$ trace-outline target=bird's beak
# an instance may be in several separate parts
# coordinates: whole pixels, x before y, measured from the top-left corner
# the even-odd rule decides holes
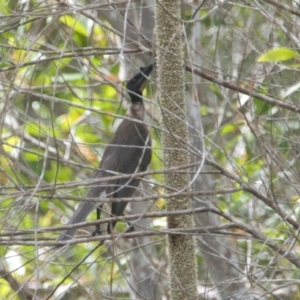
[[[153,64],[151,64],[143,68],[142,66],[140,69],[140,73],[139,73],[136,75],[135,76],[134,90],[142,92],[146,84],[147,77],[148,77],[153,69]]]

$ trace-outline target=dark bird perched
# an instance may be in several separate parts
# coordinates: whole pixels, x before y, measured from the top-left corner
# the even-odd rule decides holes
[[[132,102],[127,113],[127,119],[123,120],[116,131],[114,136],[105,150],[98,170],[96,174],[96,178],[103,178],[123,174],[133,174],[145,171],[151,160],[151,140],[148,128],[144,123],[145,110],[142,97],[142,92],[146,84],[146,80],[153,68],[153,63],[145,68],[141,68],[139,73],[127,82],[127,89]],[[102,198],[106,197],[115,198],[128,198],[132,196],[140,181],[140,178],[127,176],[126,178],[102,182],[95,186],[90,187],[86,196],[88,198]],[[84,221],[93,209],[97,207],[97,217],[100,218],[100,212],[103,206],[96,201],[82,202],[69,220],[68,225],[79,223]],[[112,201],[111,210],[111,216],[122,216],[128,202],[116,202]],[[65,241],[70,239],[74,236],[77,229],[69,229],[62,232],[56,241]],[[108,224],[107,228],[108,234],[116,226],[117,220]],[[98,225],[94,234],[101,233]]]

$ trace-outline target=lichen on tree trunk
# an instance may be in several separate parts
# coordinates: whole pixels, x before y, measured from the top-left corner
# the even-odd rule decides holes
[[[157,55],[158,84],[159,98],[163,119],[163,125],[165,129],[163,133],[164,161],[165,169],[173,167],[189,164],[187,115],[185,96],[184,72],[183,63],[183,51],[182,28],[180,8],[181,1],[177,0],[163,0],[161,1],[156,1],[156,37],[157,47],[156,51]],[[197,294],[196,267],[195,248],[195,242],[192,235],[175,235],[169,235],[170,290],[171,299],[197,299]],[[168,192],[176,192],[187,191],[190,189],[189,182],[190,177],[188,171],[176,173],[176,172],[165,174],[165,181]],[[194,224],[192,215],[185,216],[168,217],[168,228],[192,228]],[[167,211],[183,210],[192,208],[192,203],[189,197],[167,199]]]

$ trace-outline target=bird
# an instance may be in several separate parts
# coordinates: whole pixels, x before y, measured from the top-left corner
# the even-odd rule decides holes
[[[86,199],[107,197],[111,198],[111,217],[116,216],[122,216],[128,202],[118,202],[112,200],[115,198],[128,198],[132,196],[140,182],[140,178],[132,176],[124,176],[125,178],[118,177],[118,179],[105,181],[105,177],[110,177],[116,175],[124,174],[128,175],[146,171],[151,159],[151,139],[148,127],[144,122],[145,116],[145,110],[142,93],[145,87],[148,78],[153,68],[153,63],[145,67],[141,67],[139,72],[127,82],[127,89],[131,102],[125,118],[123,119],[105,150],[98,169],[94,178],[104,178],[104,181],[90,187],[86,195]],[[84,221],[92,210],[96,207],[97,213],[97,219],[99,219],[103,204],[97,202],[98,200],[82,201],[66,225],[76,224]],[[56,240],[58,242],[67,241],[73,238],[78,228],[71,228],[63,231]],[[112,229],[116,226],[117,221],[108,222],[107,231],[110,235]],[[93,235],[100,234],[100,225],[98,225]],[[128,230],[134,230],[131,225]]]

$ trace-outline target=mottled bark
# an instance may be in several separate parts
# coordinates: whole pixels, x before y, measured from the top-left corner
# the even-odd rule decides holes
[[[162,132],[164,153],[164,166],[167,168],[189,164],[189,156],[187,147],[188,141],[188,131],[186,119],[185,85],[184,80],[182,26],[180,19],[180,5],[181,1],[167,0],[156,2],[156,27],[157,49],[157,60],[158,78],[157,82],[159,97],[163,119],[163,125],[166,130]],[[197,295],[196,267],[195,250],[195,242],[193,236],[189,235],[168,235],[170,274],[170,291],[171,299],[175,300],[190,299],[196,299]],[[165,175],[165,182],[168,192],[180,191],[189,191],[189,173],[178,173],[174,172]],[[188,209],[192,207],[192,203],[190,197],[182,197],[180,198],[168,199],[166,205],[168,211]],[[193,220],[193,216],[168,217],[168,228],[190,228],[194,226]]]

